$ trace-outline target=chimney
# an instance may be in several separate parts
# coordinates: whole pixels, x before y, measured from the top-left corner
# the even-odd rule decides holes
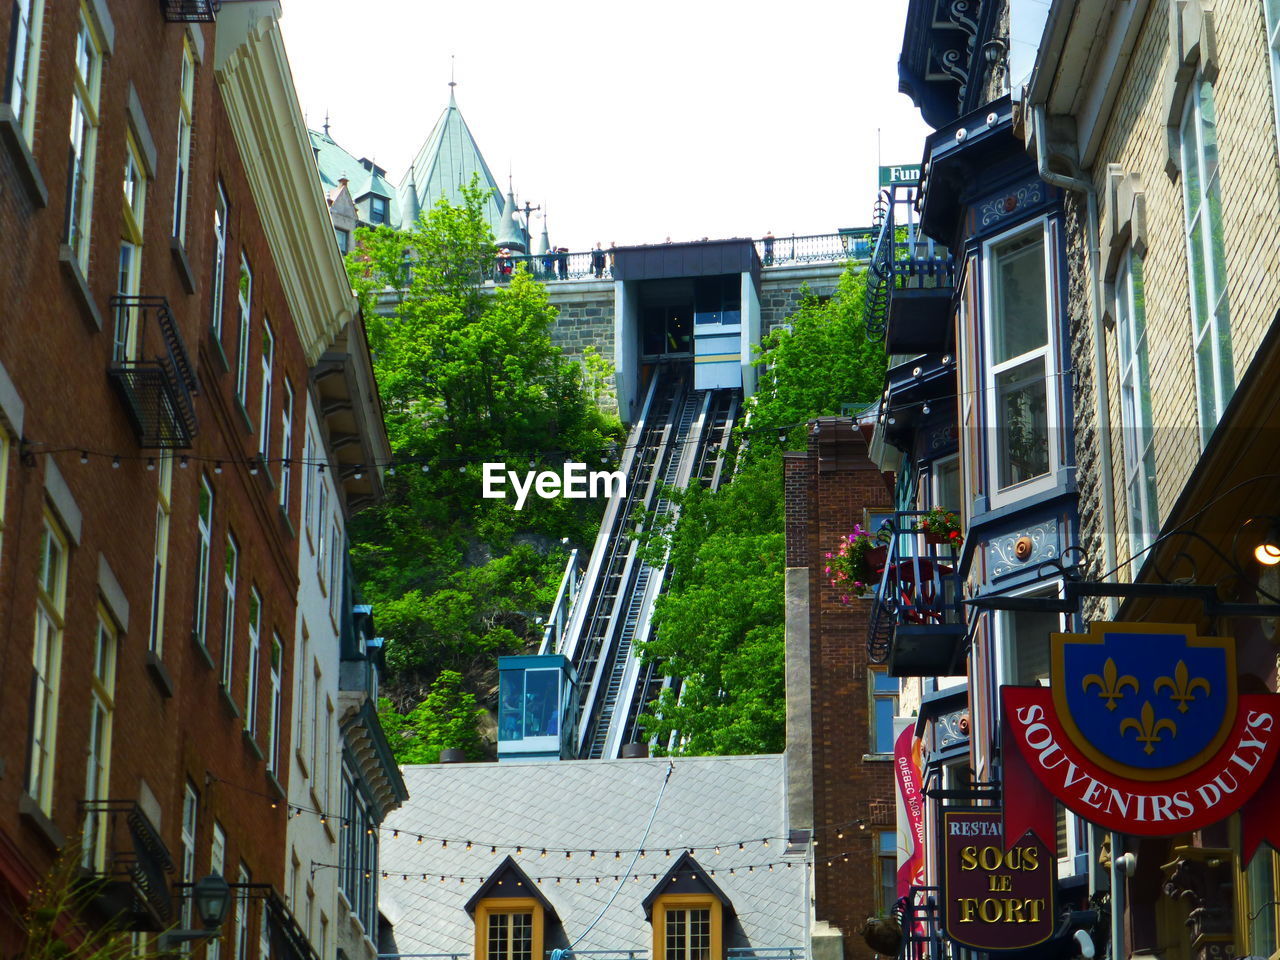
[[[643,742],[633,742],[622,745],[620,755],[621,759],[640,759],[649,757],[649,748],[647,743]]]

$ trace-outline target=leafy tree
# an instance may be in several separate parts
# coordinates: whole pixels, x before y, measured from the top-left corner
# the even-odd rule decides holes
[[[542,286],[521,270],[498,288],[484,283],[492,274],[495,246],[483,213],[484,194],[473,182],[459,207],[442,200],[407,233],[384,228],[357,231],[357,248],[348,258],[349,273],[363,308],[378,386],[397,470],[387,478],[384,502],[358,515],[351,527],[353,561],[365,601],[374,604],[386,641],[390,693],[403,709],[417,701],[428,688],[450,697],[463,688],[451,683],[437,690],[433,684],[445,669],[459,672],[473,692],[496,654],[514,651],[536,635],[533,616],[549,606],[567,555],[561,543],[589,544],[600,519],[598,501],[530,497],[518,512],[514,500],[482,497],[482,463],[499,462],[518,472],[577,460],[594,469],[606,467],[620,436],[620,424],[595,402],[602,385],[599,371],[566,358],[549,337],[556,313]],[[403,291],[392,312],[379,312],[379,297],[389,289]]]
[[[680,505],[679,523],[657,532],[645,546],[646,556],[657,563],[669,548],[670,586],[655,605],[653,629],[642,654],[665,675],[683,678],[682,688],[664,690],[651,713],[642,717],[646,732],[665,744],[674,733],[679,736],[678,752],[691,754],[779,752],[785,746],[784,615],[785,526],[780,436],[804,437],[803,424],[814,417],[839,413],[843,404],[872,402],[881,389],[886,359],[880,346],[867,341],[863,324],[865,277],[851,268],[842,277],[837,294],[828,302],[807,295],[784,325],[765,337],[756,364],[762,370],[759,387],[749,406],[750,418],[737,432],[741,446],[732,482],[713,492],[699,487],[672,494]]]
[[[464,677],[456,671],[444,670],[436,677],[426,698],[406,715],[396,712],[389,698],[380,698],[378,704],[379,716],[397,762],[401,764],[436,763],[443,749],[463,749],[470,760],[482,760],[484,752],[477,724],[484,713],[478,706],[475,694],[466,688]]]

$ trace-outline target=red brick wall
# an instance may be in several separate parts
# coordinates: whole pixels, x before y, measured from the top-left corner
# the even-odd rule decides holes
[[[869,701],[866,645],[870,600],[856,600],[845,606],[823,572],[824,556],[855,523],[864,523],[864,508],[884,509],[892,505],[891,484],[867,457],[865,440],[846,419],[826,418],[811,424],[807,451],[788,455],[784,464],[785,480],[788,567],[809,566],[809,610],[815,847],[815,917],[839,927],[844,934],[845,957],[871,957],[871,952],[857,935],[864,920],[876,911],[878,829],[892,830],[893,785],[890,762],[870,758]]]
[[[270,807],[276,788],[218,688],[219,669],[209,667],[192,641],[199,477],[206,474],[216,491],[208,609],[209,655],[220,664],[223,626],[222,555],[229,523],[241,546],[232,696],[243,707],[246,698],[248,597],[254,585],[262,595],[258,742],[265,747],[269,723],[269,660],[273,630],[283,643],[282,717],[289,717],[298,543],[280,514],[267,469],[254,476],[237,460],[254,455],[259,440],[234,405],[234,373],[225,371],[209,338],[214,189],[221,177],[232,205],[225,289],[223,351],[231,359],[236,351],[235,287],[240,249],[246,249],[255,274],[247,407],[257,429],[263,316],[269,314],[275,335],[273,438],[278,457],[283,376],[294,385],[296,417],[305,409],[306,363],[213,77],[214,28],[204,28],[205,58],[197,70],[186,253],[197,285],[187,293],[170,246],[183,25],[166,23],[155,0],[110,0],[116,48],[103,67],[88,285],[105,324],[96,330],[57,257],[65,218],[66,120],[70,108],[77,4],[46,0],[35,155],[49,193],[47,207],[33,206],[8,147],[0,142],[0,235],[9,240],[10,255],[0,258],[0,359],[26,405],[24,433],[33,455],[24,462],[12,457],[0,553],[0,883],[0,898],[23,897],[33,877],[47,868],[55,851],[42,833],[17,811],[25,786],[38,547],[47,463],[55,460],[83,516],[83,540],[71,550],[61,670],[53,821],[70,838],[79,830],[78,804],[85,790],[92,643],[98,614],[98,557],[105,556],[128,599],[130,621],[119,650],[110,781],[112,799],[137,800],[144,779],[162,807],[160,831],[172,855],[179,855],[183,786],[190,780],[201,794],[196,875],[208,873],[213,818],[226,829],[228,874],[244,859],[257,882],[283,883],[286,809]],[[148,185],[141,292],[167,297],[201,384],[196,404],[199,432],[187,469],[174,469],[163,657],[174,691],[166,697],[146,666],[157,478],[107,377],[113,323],[108,309],[122,224],[122,189],[129,82],[136,86],[158,155],[156,175]],[[0,5],[0,64],[7,61],[10,5]],[[289,511],[293,529],[299,529],[299,492],[295,483]],[[0,930],[0,953],[12,943],[12,927]],[[144,353],[155,353],[160,340],[153,326]],[[295,427],[292,457],[300,456],[303,430]],[[282,722],[281,769],[291,725]],[[94,453],[81,465],[80,449]]]

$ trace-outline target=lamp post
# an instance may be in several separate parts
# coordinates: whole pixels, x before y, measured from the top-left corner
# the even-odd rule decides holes
[[[194,901],[197,916],[203,928],[191,930],[173,930],[162,933],[158,941],[159,952],[171,952],[180,944],[215,937],[229,910],[231,898],[231,887],[221,875],[211,874],[194,883],[189,892]]]

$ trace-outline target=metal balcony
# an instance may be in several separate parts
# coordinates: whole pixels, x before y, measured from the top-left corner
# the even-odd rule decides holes
[[[121,924],[122,929],[154,932],[166,929],[176,920],[167,877],[174,869],[174,863],[158,832],[140,806],[133,800],[98,800],[81,803],[84,820],[84,845],[82,865],[89,876],[102,882],[94,887],[93,905],[100,914]]]
[[[892,521],[892,536],[870,620],[868,639],[868,656],[872,663],[887,664],[890,676],[959,676],[965,674],[965,622],[960,604],[962,584],[957,569],[960,550],[951,542],[937,542],[913,529],[924,511],[896,512]]]
[[[899,954],[900,960],[946,960],[951,954],[950,944],[943,935],[939,887],[923,886],[912,886],[909,890],[902,916],[903,941]]]
[[[166,20],[173,22],[214,22],[221,5],[220,0],[161,0],[161,8]]]
[[[955,281],[955,260],[946,248],[921,233],[916,209],[917,187],[912,184],[898,184],[883,190],[877,200],[875,214],[878,235],[868,268],[866,306],[866,325],[868,337],[877,340],[883,338],[886,350],[890,355],[950,352],[954,341],[950,307]]]
[[[113,353],[108,373],[125,403],[141,447],[179,449],[190,447],[197,432],[193,395],[198,392],[198,382],[166,298],[145,296],[114,296],[110,302],[115,325]]]

